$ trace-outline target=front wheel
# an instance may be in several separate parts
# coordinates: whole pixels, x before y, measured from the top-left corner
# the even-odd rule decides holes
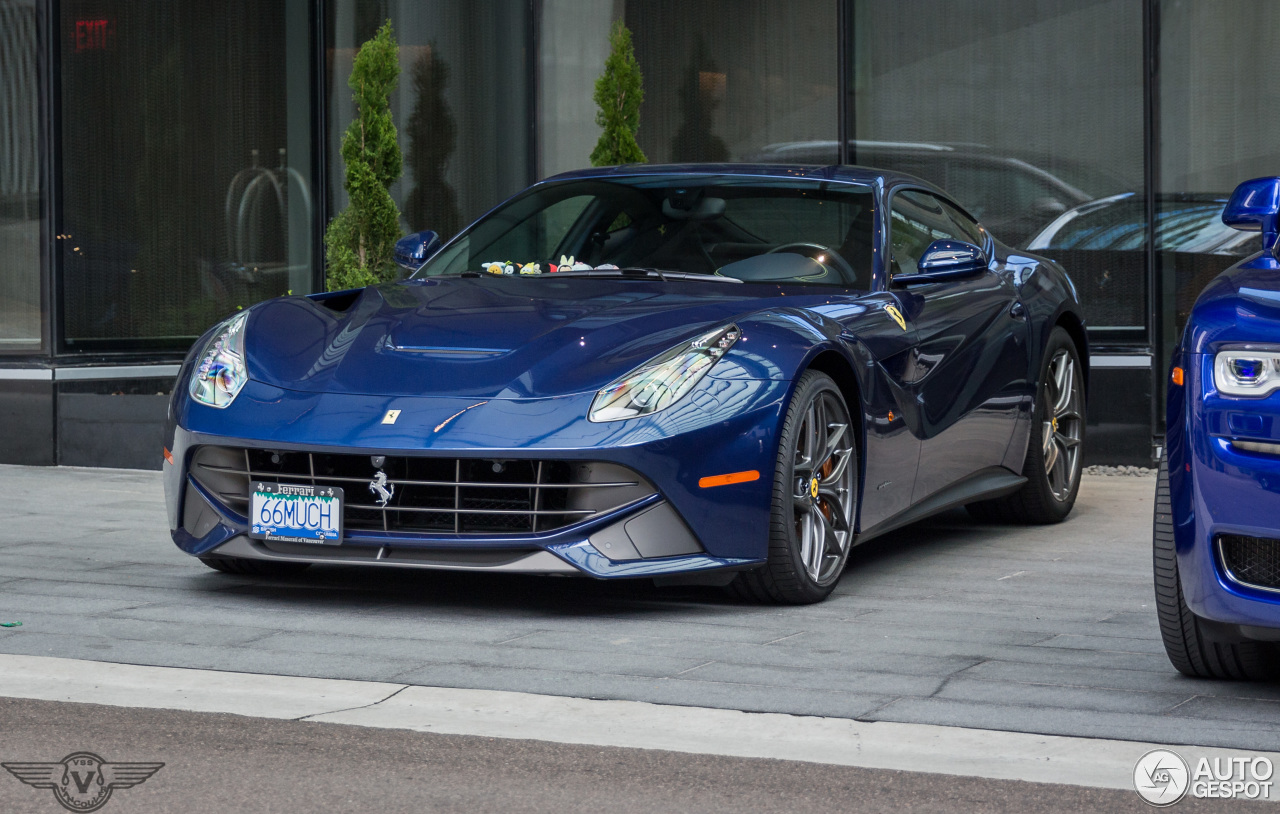
[[[1211,624],[1193,614],[1186,603],[1181,584],[1176,554],[1167,464],[1162,460],[1158,474],[1153,526],[1153,561],[1157,611],[1165,650],[1173,666],[1184,675],[1201,678],[1265,680],[1280,677],[1280,650],[1274,643],[1247,641],[1238,636],[1224,635]]]
[[[774,479],[768,560],[763,567],[738,574],[730,588],[741,597],[760,602],[807,604],[822,601],[832,592],[845,566],[853,536],[853,515],[857,494],[858,465],[855,430],[847,405],[836,383],[826,374],[811,370],[801,375],[782,425]]]
[[[1072,510],[1078,493],[1082,468],[1082,449],[1085,427],[1085,395],[1080,357],[1074,342],[1065,329],[1056,326],[1050,335],[1045,351],[1033,413],[1032,426],[1023,472],[1028,481],[1019,491],[1002,498],[971,504],[967,507],[972,515],[979,520],[1009,521],[1028,524],[1047,524],[1062,522]]]

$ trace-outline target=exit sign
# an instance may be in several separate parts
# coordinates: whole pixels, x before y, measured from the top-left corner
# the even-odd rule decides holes
[[[72,48],[75,53],[81,53],[89,51],[104,51],[113,48],[115,40],[115,20],[107,17],[75,19],[72,34]]]

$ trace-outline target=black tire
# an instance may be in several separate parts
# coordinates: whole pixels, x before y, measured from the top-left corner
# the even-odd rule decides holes
[[[210,568],[228,574],[247,576],[282,577],[296,575],[307,569],[310,564],[303,562],[276,561],[226,557],[199,557],[200,561]]]
[[[739,573],[728,587],[733,594],[748,601],[779,604],[810,604],[822,601],[832,592],[840,577],[853,542],[853,511],[857,498],[859,463],[854,421],[836,383],[823,372],[809,370],[800,377],[781,427],[778,457],[776,462],[771,507],[768,558],[763,567]],[[820,465],[809,472],[830,471],[832,481],[846,482],[845,507],[841,507],[836,496],[820,492],[807,504],[796,493],[797,474],[801,469],[796,460],[800,450],[802,430],[808,431],[807,414],[818,398],[826,409],[838,405],[846,424],[844,434],[826,432],[842,446],[847,442],[848,449],[839,450],[840,462],[827,469]],[[818,557],[818,580],[812,577],[802,555],[803,547],[796,514],[804,515],[807,511],[831,512],[830,529],[837,544],[841,532],[845,534],[843,550],[836,556],[826,547]],[[826,474],[816,479],[825,483]],[[824,420],[828,428],[836,425]]]
[[[1153,561],[1157,611],[1165,650],[1173,666],[1184,675],[1198,678],[1264,680],[1280,679],[1280,649],[1273,643],[1244,640],[1219,626],[1198,617],[1188,608],[1182,591],[1176,556],[1167,463],[1163,460],[1159,466],[1153,522]]]
[[[1018,491],[1001,498],[969,504],[965,507],[975,519],[985,522],[1004,522],[1034,525],[1060,523],[1069,515],[1077,498],[1083,465],[1082,450],[1086,420],[1083,376],[1078,348],[1067,331],[1060,326],[1054,328],[1045,347],[1023,473],[1028,480]],[[1050,472],[1052,466],[1045,454],[1046,425],[1051,419],[1073,422],[1072,429],[1064,433],[1055,431],[1055,435],[1068,441],[1074,441],[1066,487],[1059,493],[1055,492]],[[1071,364],[1070,373],[1072,384],[1079,396],[1077,405],[1056,416],[1051,414],[1051,395],[1050,368],[1061,352],[1065,353]],[[1057,448],[1048,454],[1055,460],[1067,454],[1065,446],[1053,441]]]

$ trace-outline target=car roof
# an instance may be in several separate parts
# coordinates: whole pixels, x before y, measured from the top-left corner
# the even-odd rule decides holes
[[[935,191],[949,199],[947,195],[934,185],[916,177],[904,173],[850,165],[816,165],[767,163],[718,163],[714,164],[629,164],[616,166],[575,170],[549,177],[544,181],[554,181],[663,175],[712,176],[733,175],[763,177],[782,180],[789,179],[823,180],[854,184],[891,186],[900,183],[907,183]]]

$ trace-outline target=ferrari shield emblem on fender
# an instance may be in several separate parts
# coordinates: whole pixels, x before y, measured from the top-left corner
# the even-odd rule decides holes
[[[905,331],[906,329],[905,319],[899,309],[895,306],[891,304],[885,304],[883,307],[884,311],[898,324],[901,329]]]
[[[397,409],[391,409],[393,410],[388,410],[381,422],[383,424],[395,424],[401,411]]]

